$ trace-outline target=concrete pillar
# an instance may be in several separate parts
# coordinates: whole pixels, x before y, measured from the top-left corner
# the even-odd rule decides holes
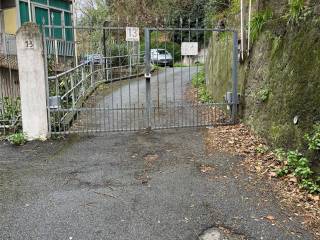
[[[44,139],[48,137],[48,118],[47,111],[46,82],[45,65],[43,54],[43,49],[42,34],[41,34],[38,26],[34,23],[26,23],[17,31],[17,52],[19,71],[20,90],[21,98],[22,119],[23,131],[29,140]]]

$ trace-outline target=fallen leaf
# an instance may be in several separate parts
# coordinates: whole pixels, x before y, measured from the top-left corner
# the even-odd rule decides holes
[[[202,173],[206,173],[211,172],[215,169],[214,168],[208,165],[202,165],[200,166],[200,170]]]
[[[275,220],[275,217],[271,215],[269,215],[264,218],[271,221],[273,221]]]
[[[289,180],[289,182],[296,183],[297,183],[297,178],[295,177],[291,177]]]
[[[276,173],[272,171],[272,172],[269,173],[269,176],[272,177],[277,177],[277,174]]]
[[[151,155],[147,155],[144,157],[145,161],[151,162],[157,160],[159,157],[159,155],[155,154],[153,155],[149,154]]]

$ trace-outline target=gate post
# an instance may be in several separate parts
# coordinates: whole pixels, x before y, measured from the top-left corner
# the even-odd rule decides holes
[[[145,28],[145,68],[146,88],[146,108],[147,120],[148,128],[151,128],[151,61],[150,42],[150,30],[147,28]]]
[[[234,31],[233,34],[233,54],[232,73],[233,86],[232,93],[232,122],[235,124],[237,122],[238,108],[238,100],[239,102],[238,95],[238,35],[237,31]]]
[[[49,136],[48,126],[47,103],[46,84],[45,63],[43,53],[44,55],[44,50],[42,38],[39,28],[35,23],[27,23],[20,28],[17,33],[17,53],[19,73],[22,118],[23,132],[25,133],[28,140],[45,139]]]

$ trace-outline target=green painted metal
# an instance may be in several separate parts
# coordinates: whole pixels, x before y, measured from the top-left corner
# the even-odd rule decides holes
[[[69,2],[61,0],[49,0],[49,4],[50,6],[65,10],[70,10],[71,8],[71,4]]]
[[[40,3],[46,5],[47,5],[47,0],[33,0],[30,2]]]
[[[62,18],[62,12],[53,10],[51,10],[51,21],[52,25],[57,26],[62,26],[62,21],[61,16]],[[62,28],[60,27],[56,28],[53,28],[52,31],[53,37],[58,39],[62,39],[63,37],[62,32]]]
[[[20,14],[21,24],[26,23],[24,22],[29,22],[28,4],[24,2],[20,2],[19,7]]]
[[[49,23],[49,14],[47,9],[42,8],[38,7],[35,7],[35,11],[36,23],[40,26],[44,25],[48,25]],[[49,29],[46,29],[46,36],[49,36]]]
[[[72,18],[70,13],[66,13],[65,11],[65,26],[72,26]],[[67,29],[65,30],[66,40],[69,41],[73,41],[73,33],[72,29]]]
[[[49,6],[47,0],[31,0],[31,2],[36,3],[42,4],[48,8],[43,7],[39,6],[35,6],[35,20],[37,24],[42,25],[44,20],[46,25],[49,25],[49,17],[50,17],[52,25],[58,26],[62,26],[64,21],[65,26],[72,26],[72,17],[71,13],[65,11],[71,10],[71,3],[67,1],[59,0],[49,0]],[[29,22],[29,18],[28,5],[26,2],[20,1],[19,8],[21,23]],[[51,34],[53,38],[62,39],[63,37],[63,31],[62,27],[53,29]],[[73,41],[73,33],[72,29],[65,29],[65,37],[67,41]],[[46,35],[49,36],[49,29],[46,30]],[[62,12],[64,12],[64,19],[62,19]],[[52,9],[53,6],[56,9]]]

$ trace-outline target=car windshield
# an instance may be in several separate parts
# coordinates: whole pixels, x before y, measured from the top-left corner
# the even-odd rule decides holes
[[[158,50],[158,54],[165,55],[163,54],[167,54],[169,53],[165,50]]]

